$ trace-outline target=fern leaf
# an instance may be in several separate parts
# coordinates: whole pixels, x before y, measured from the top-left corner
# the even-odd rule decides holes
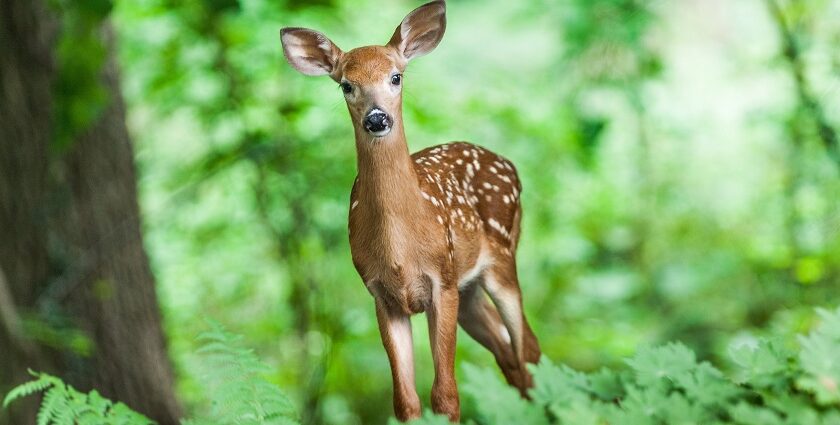
[[[51,380],[50,380],[48,375],[38,375],[39,379],[22,384],[16,387],[9,392],[4,399],[3,406],[5,409],[11,402],[23,397],[25,397],[34,393],[42,391],[48,388],[55,383]]]
[[[65,398],[65,395],[62,387],[53,386],[45,394],[37,416],[37,425],[48,425],[51,419],[55,417],[58,411],[67,407],[64,402]]]
[[[218,324],[211,324],[212,330],[201,334],[198,338],[203,344],[196,352],[199,357],[200,370],[198,371],[212,399],[209,415],[212,419],[191,423],[196,424],[210,423],[284,424],[299,424],[293,405],[278,387],[266,380],[263,376],[271,369],[259,360],[254,351],[240,346],[241,337],[227,332]]]
[[[31,372],[37,379],[17,387],[6,396],[4,406],[17,399],[39,391],[47,390],[36,418],[36,425],[154,425],[152,421],[140,414],[133,411],[121,403],[114,404],[95,391],[85,394],[78,391],[66,384],[60,379],[43,373],[39,374]]]
[[[107,399],[103,398],[96,390],[92,390],[87,396],[87,404],[92,408],[96,415],[101,416],[105,416],[112,403]]]

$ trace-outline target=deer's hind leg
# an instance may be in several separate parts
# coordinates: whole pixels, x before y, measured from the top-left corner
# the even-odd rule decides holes
[[[519,371],[518,363],[510,344],[510,336],[501,318],[486,296],[483,289],[477,282],[461,291],[459,309],[458,321],[461,327],[475,340],[491,352],[509,384],[521,389],[524,385],[523,379]]]
[[[524,397],[527,391],[532,385],[530,375],[514,349],[512,333],[499,312],[485,295],[484,284],[483,280],[462,290],[459,308],[459,324],[470,336],[491,352],[509,384],[517,388]],[[524,319],[523,322],[527,330],[523,339],[527,341],[533,341],[528,352],[538,360],[540,351],[536,343],[536,339]]]
[[[541,353],[538,342],[524,314],[521,293],[515,267],[515,262],[510,256],[493,264],[484,276],[483,287],[492,300],[500,318],[509,335],[509,345],[516,363],[516,374],[520,375],[519,385],[514,384],[525,397],[526,392],[533,384],[531,375],[526,367],[526,363],[538,363]]]

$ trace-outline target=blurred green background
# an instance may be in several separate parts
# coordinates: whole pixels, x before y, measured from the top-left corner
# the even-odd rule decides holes
[[[405,74],[404,114],[411,151],[456,139],[483,145],[513,160],[523,180],[523,230],[518,259],[527,313],[547,357],[585,371],[616,364],[640,347],[672,340],[682,340],[702,357],[717,363],[732,344],[753,339],[763,329],[805,330],[812,321],[812,305],[836,305],[840,297],[840,146],[840,0],[533,0],[449,0],[447,33],[434,53],[412,62]],[[356,172],[352,128],[339,88],[331,79],[303,77],[284,62],[278,29],[296,25],[322,31],[343,49],[386,42],[402,18],[422,1],[322,0],[119,0],[110,13],[116,34],[118,61],[137,164],[144,238],[155,276],[179,397],[187,412],[201,410],[202,388],[193,375],[196,337],[212,318],[238,334],[278,371],[271,379],[289,391],[307,424],[379,424],[391,415],[390,371],[378,334],[371,298],[352,267],[346,230],[349,192]],[[425,318],[414,320],[419,391],[426,407],[433,377]],[[493,365],[493,357],[459,329],[458,363]]]
[[[526,308],[547,357],[589,370],[614,363],[640,346],[679,339],[713,360],[734,341],[775,319],[781,327],[805,327],[813,305],[837,303],[840,272],[840,163],[833,161],[840,104],[840,2],[815,0],[780,3],[782,23],[765,1],[687,0],[676,1],[578,0],[522,2],[450,0],[446,37],[435,52],[411,63],[405,75],[405,121],[411,151],[451,140],[470,140],[502,154],[516,163],[523,180],[524,229],[518,258]],[[389,369],[376,327],[372,300],[351,265],[346,230],[349,190],[356,172],[352,128],[340,91],[331,79],[303,77],[284,62],[277,31],[285,25],[321,30],[343,49],[386,42],[403,16],[421,1],[322,0],[316,1],[223,0],[174,2],[133,0],[118,2],[115,13],[130,127],[135,138],[147,246],[156,273],[181,396],[190,409],[199,390],[188,373],[195,335],[207,326],[201,318],[212,317],[239,333],[280,371],[274,379],[294,396],[310,422],[331,424],[378,423],[391,413]],[[433,376],[424,317],[414,318],[419,391],[426,404]],[[458,361],[492,365],[492,356],[459,330]],[[818,124],[832,125],[832,144],[827,152]],[[793,58],[784,43],[788,33],[799,50]],[[806,78],[798,84],[795,69]]]

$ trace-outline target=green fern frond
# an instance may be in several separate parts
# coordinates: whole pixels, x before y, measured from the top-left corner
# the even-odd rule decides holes
[[[184,423],[189,425],[220,424],[299,424],[297,414],[292,403],[277,386],[267,381],[264,377],[271,369],[259,360],[253,350],[245,348],[240,345],[242,337],[225,331],[219,324],[211,324],[211,330],[199,335],[198,340],[204,344],[196,351],[200,358],[200,379],[205,383],[211,398],[210,419],[202,418]]]
[[[198,339],[204,343],[196,353],[201,357],[202,377],[206,382],[211,398],[211,406],[209,417],[184,421],[183,425],[231,425],[236,424],[295,425],[299,423],[293,404],[278,387],[267,381],[263,376],[271,369],[259,360],[253,350],[240,346],[243,337],[226,332],[220,325],[213,325],[211,330],[200,335]],[[154,423],[121,403],[115,403],[103,397],[95,390],[87,394],[79,392],[58,378],[46,374],[30,372],[36,379],[14,388],[4,399],[4,407],[15,400],[39,392],[45,392],[37,418],[37,425],[149,425]]]
[[[38,378],[37,380],[28,382],[20,385],[11,390],[4,399],[3,406],[5,408],[13,401],[27,396],[37,392],[40,392],[56,384],[55,381],[51,376],[43,374],[38,374],[30,370],[29,373]]]
[[[37,425],[48,425],[51,419],[57,416],[58,412],[67,408],[64,391],[59,387],[51,387],[45,394],[39,411],[37,417]]]
[[[151,420],[119,403],[115,404],[95,391],[86,394],[78,391],[66,384],[60,379],[44,373],[29,372],[38,379],[23,384],[11,390],[4,400],[4,407],[13,401],[32,394],[45,391],[40,408],[36,417],[36,425],[150,425],[155,424]]]

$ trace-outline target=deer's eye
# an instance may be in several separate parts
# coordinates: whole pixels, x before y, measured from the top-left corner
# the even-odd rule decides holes
[[[343,92],[343,93],[348,94],[352,91],[352,86],[347,82],[342,82],[340,85],[340,87]]]
[[[397,86],[401,84],[401,78],[402,78],[401,74],[395,74],[391,76],[391,83],[392,85]]]

